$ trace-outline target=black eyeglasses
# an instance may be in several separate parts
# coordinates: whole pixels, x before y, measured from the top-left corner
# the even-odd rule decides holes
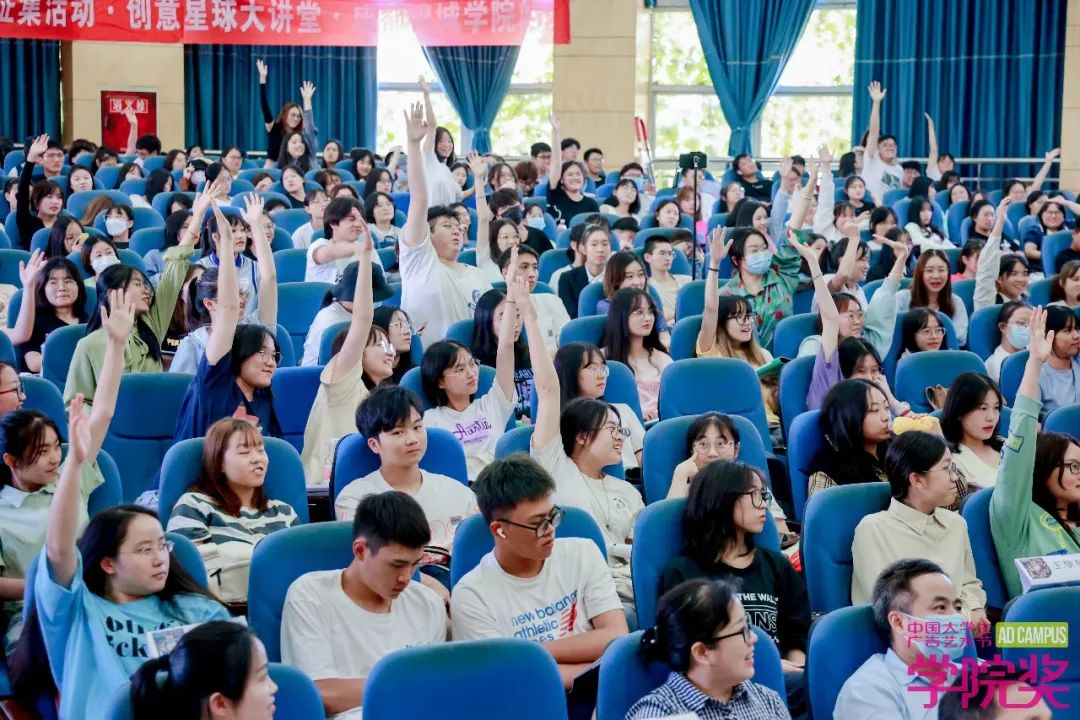
[[[18,398],[25,399],[26,395],[25,390],[21,383],[14,387],[6,390],[0,391],[0,395],[4,395],[12,393],[16,394]]]
[[[742,635],[744,642],[748,645],[750,645],[752,641],[753,631],[751,624],[747,621],[741,630],[719,636],[715,636],[710,639],[710,643],[716,643],[725,639]]]
[[[771,492],[766,489],[759,489],[755,488],[755,489],[741,493],[741,495],[750,495],[752,503],[755,507],[760,509],[768,507],[773,497]]]
[[[533,531],[537,538],[543,537],[552,528],[557,528],[561,523],[565,514],[565,510],[559,506],[555,506],[549,515],[543,519],[536,525],[531,525],[514,522],[505,518],[498,521],[517,527]]]

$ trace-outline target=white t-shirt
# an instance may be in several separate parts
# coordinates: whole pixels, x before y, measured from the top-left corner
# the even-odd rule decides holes
[[[445,642],[446,615],[444,603],[436,593],[414,581],[393,601],[389,612],[378,614],[365,610],[352,601],[342,589],[341,570],[309,572],[293,582],[287,593],[281,622],[281,652],[283,662],[298,668],[314,680],[366,677],[378,660],[393,652],[415,646]],[[361,707],[333,716],[337,720],[359,720],[362,716]]]
[[[884,163],[878,154],[865,153],[862,177],[867,188],[873,196],[873,201],[879,205],[884,205],[884,195],[888,190],[897,189],[902,186],[903,169],[898,161],[888,164]]]
[[[996,382],[999,382],[1000,374],[1002,365],[1005,359],[1012,354],[1004,349],[1003,345],[999,344],[992,354],[986,359],[985,364],[987,375]]]
[[[291,236],[294,248],[306,249],[310,246],[314,232],[311,222],[307,222],[296,229]]]
[[[868,301],[862,286],[860,284],[854,292],[849,288],[845,287],[840,292],[856,297],[860,303],[861,309],[865,312],[868,306]],[[818,309],[817,297],[815,293],[812,299],[811,304],[811,313],[816,313]],[[836,273],[824,274],[825,283],[830,282]]]
[[[544,448],[531,447],[531,454],[552,477],[556,486],[555,501],[558,505],[576,507],[585,510],[596,520],[609,547],[625,545],[632,536],[635,518],[645,505],[637,490],[627,481],[608,475],[600,479],[587,478],[565,453],[562,444],[562,438],[557,434]]]
[[[621,428],[624,439],[623,450],[623,464],[624,470],[636,468],[640,466],[636,453],[642,450],[645,434],[645,429],[640,420],[630,407],[623,403],[612,403],[620,415]]]
[[[399,265],[402,283],[402,307],[416,326],[426,326],[420,336],[425,348],[437,341],[444,339],[448,328],[454,322],[473,318],[476,304],[481,295],[492,287],[479,268],[461,263],[450,266],[440,261],[429,236],[418,246],[412,247],[403,242],[400,246]]]
[[[331,244],[331,239],[321,238],[311,243],[307,249],[306,264],[304,282],[323,282],[332,284],[336,282],[342,271],[352,262],[356,261],[354,256],[337,260],[323,264],[317,264],[314,259],[314,254],[317,249]],[[382,262],[378,253],[372,253],[372,264],[382,268]]]
[[[538,575],[531,578],[520,578],[503,572],[492,551],[485,555],[477,566],[465,575],[455,586],[451,599],[452,635],[454,641],[500,637],[512,637],[538,642],[556,640],[592,630],[592,619],[606,612],[622,609],[610,572],[599,550],[591,540],[580,538],[559,538],[554,541],[552,552]]]
[[[553,355],[558,350],[558,339],[562,329],[571,320],[564,305],[558,295],[547,293],[538,293],[530,296],[536,310],[538,323],[543,332],[544,344]]]
[[[320,351],[323,335],[328,328],[337,323],[352,320],[352,314],[335,301],[319,310],[312,322],[304,344],[301,366],[314,366],[318,365]]]
[[[448,406],[435,407],[425,411],[424,420],[427,425],[444,429],[454,434],[462,444],[466,457],[470,484],[475,481],[481,470],[494,460],[494,449],[499,438],[504,434],[506,426],[516,407],[516,398],[507,398],[499,384],[495,382],[484,396],[477,398],[463,411],[457,411]]]
[[[454,535],[458,526],[467,517],[478,512],[475,495],[472,490],[456,480],[447,476],[421,470],[422,482],[420,489],[412,496],[422,508],[429,523],[432,537],[429,544],[449,552],[452,548]],[[379,469],[361,478],[354,480],[344,487],[335,502],[336,520],[353,521],[358,503],[366,496],[395,490],[386,481]]]
[[[431,153],[421,153],[424,173],[427,182],[428,194],[428,207],[443,205],[448,205],[460,201],[462,190],[454,179],[449,167],[446,163],[439,161],[433,150]]]

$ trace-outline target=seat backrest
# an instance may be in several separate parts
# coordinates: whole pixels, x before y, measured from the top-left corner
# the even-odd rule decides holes
[[[640,630],[620,637],[608,645],[600,661],[599,686],[595,720],[624,720],[633,704],[666,681],[670,669],[666,664],[649,661],[641,651],[641,639],[644,631]],[[774,642],[762,629],[754,626],[757,642],[754,647],[754,669],[753,682],[775,690],[783,702],[786,697],[783,671],[779,653]]]
[[[970,317],[968,332],[968,349],[985,361],[992,355],[1001,341],[1001,334],[998,326],[1001,306],[993,305],[975,311]]]
[[[19,264],[28,262],[30,257],[30,253],[24,250],[18,249],[0,249],[0,284],[8,284],[22,288],[22,283],[19,274]]]
[[[1052,278],[1045,278],[1028,284],[1028,301],[1031,306],[1046,306],[1051,302],[1050,298],[1050,294],[1053,284]],[[993,306],[999,309],[1001,306]]]
[[[797,415],[791,423],[788,438],[788,468],[791,485],[792,499],[797,521],[803,521],[808,491],[808,480],[813,471],[814,459],[824,446],[824,440],[819,426],[820,410],[810,410]]]
[[[495,638],[483,640],[434,644],[409,648],[386,655],[371,669],[364,686],[363,715],[366,720],[400,720],[404,718],[493,718],[506,716],[511,709],[515,720],[567,720],[567,703],[557,666],[552,656],[538,643],[520,639]],[[522,703],[522,681],[528,677],[528,700]],[[423,678],[423,692],[417,692],[417,678]]]
[[[476,513],[463,520],[455,532],[451,557],[451,589],[470,571],[477,566],[482,558],[494,549],[494,544],[489,527],[481,514]],[[558,538],[582,538],[592,540],[606,559],[607,555],[606,544],[600,527],[587,511],[575,507],[564,507],[565,515],[556,532]]]
[[[1053,708],[1075,708],[1080,702],[1080,650],[1075,642],[1069,642],[1067,646],[1032,649],[1017,647],[1007,648],[1002,651],[1004,660],[1013,663],[1018,667],[1034,668],[1036,664],[1044,668],[1041,681],[1047,703]],[[1045,588],[1019,596],[1009,606],[1005,619],[1009,622],[1068,622],[1070,631],[1076,627],[1077,609],[1080,605],[1080,587],[1070,586]],[[1061,676],[1050,676],[1048,670],[1056,666]],[[1067,717],[1071,714],[1056,710],[1054,715]]]
[[[293,342],[294,352],[297,357],[302,356],[304,341],[314,319],[321,307],[323,298],[331,287],[330,283],[314,282],[286,282],[278,286],[278,322],[287,329]]]
[[[1044,271],[1048,276],[1056,273],[1059,269],[1056,265],[1056,259],[1058,254],[1069,247],[1072,241],[1071,233],[1068,229],[1047,234],[1043,239],[1042,248],[1042,255],[1044,259]]]
[[[151,201],[151,207],[156,211],[164,218],[167,218],[169,214],[168,209],[174,198],[182,195],[194,200],[195,192],[168,191],[170,192],[159,192]]]
[[[380,458],[369,447],[365,438],[357,432],[340,439],[336,447],[330,482],[330,496],[333,502],[348,484],[379,469],[381,464]],[[419,463],[420,468],[428,472],[444,475],[455,479],[465,485],[469,485],[466,459],[462,444],[453,433],[440,428],[426,427],[427,448]]]
[[[677,292],[675,314],[677,320],[696,315],[701,315],[704,311],[705,280],[693,280],[680,288]]]
[[[281,354],[281,359],[278,365],[279,368],[290,368],[298,366],[294,348],[289,334],[285,327],[280,324],[275,324],[275,341]]]
[[[975,279],[964,279],[952,282],[952,290],[954,297],[959,299],[964,303],[965,309],[969,317],[974,312],[974,301]]]
[[[867,515],[887,509],[890,498],[890,486],[886,483],[869,482],[860,484],[831,487],[816,493],[807,504],[800,546],[812,612],[828,612],[851,604],[852,560],[852,543],[857,525]]]
[[[282,438],[299,451],[302,451],[305,429],[319,386],[319,378],[323,368],[319,366],[309,367],[288,367],[284,366],[277,369],[273,376],[271,386],[274,398],[274,407],[282,432]]]
[[[1006,357],[1001,366],[999,378],[999,387],[1005,400],[1006,405],[1013,406],[1026,364],[1028,356],[1028,351],[1024,350]]]
[[[137,230],[131,234],[129,244],[129,249],[140,256],[144,256],[152,250],[163,250],[165,245],[164,228],[147,227]]]
[[[946,230],[951,241],[958,246],[962,245],[961,239],[961,223],[967,216],[967,210],[969,205],[969,201],[959,201],[950,205],[946,213]]]
[[[607,360],[606,364],[608,368],[609,374],[602,399],[613,404],[623,404],[629,406],[640,422],[644,422],[643,416],[640,405],[640,397],[638,393],[633,374],[625,364],[612,360]],[[530,394],[530,417],[535,418],[537,410],[538,397],[534,387]]]
[[[561,329],[559,337],[559,345],[562,346],[572,342],[582,342],[600,346],[602,342],[607,317],[594,315],[585,317],[579,317],[571,320]]]
[[[635,522],[631,559],[632,579],[639,627],[647,628],[655,624],[656,610],[662,573],[667,563],[681,553],[686,543],[682,529],[682,518],[688,501],[684,498],[661,499],[649,505],[639,514]],[[757,546],[779,551],[779,539],[775,523],[770,512],[766,512],[766,521],[761,532],[753,538]]]
[[[961,508],[961,512],[967,524],[968,535],[974,560],[976,575],[980,580],[986,595],[988,608],[999,610],[1003,610],[1009,598],[1001,571],[997,552],[993,541],[990,520],[990,502],[994,488],[984,488],[966,498]]]
[[[305,479],[300,455],[292,445],[278,438],[266,437],[263,442],[269,460],[263,488],[266,498],[286,502],[295,510],[299,523],[307,523],[309,519]],[[159,485],[158,512],[163,524],[167,524],[177,500],[197,482],[200,475],[205,438],[185,439],[170,448],[162,461]]]
[[[284,283],[303,282],[306,270],[307,250],[302,248],[292,248],[274,252],[273,256],[279,282]]]
[[[1044,432],[1054,432],[1065,433],[1080,441],[1080,405],[1071,405],[1056,409],[1048,415],[1042,428]]]
[[[91,492],[87,500],[88,515],[92,517],[101,511],[119,504],[123,503],[123,487],[118,468],[114,459],[105,451],[100,450],[97,459],[98,466],[103,478],[103,483]],[[50,385],[46,382],[42,381],[46,385]],[[65,453],[67,448],[65,444]]]
[[[578,318],[581,318],[599,315],[597,305],[604,297],[604,290],[603,283],[599,282],[591,282],[582,289],[578,299]]]
[[[779,391],[780,415],[784,438],[790,443],[790,432],[791,426],[797,416],[807,410],[807,397],[811,381],[815,360],[815,356],[808,355],[800,357],[796,357],[782,367],[780,376]]]
[[[836,701],[844,684],[866,660],[875,654],[885,652],[888,644],[879,634],[874,623],[871,605],[860,605],[852,607],[842,607],[821,618],[811,626],[807,657],[806,681],[813,718],[832,718]]]
[[[127,195],[117,190],[111,189],[104,190],[93,190],[81,191],[73,193],[67,198],[66,207],[68,214],[78,218],[82,218],[88,205],[96,198],[102,196],[107,196],[117,204],[130,205],[131,201]],[[96,180],[100,180],[105,187],[110,188],[114,187],[116,176],[119,172],[119,168],[102,167],[97,171]],[[111,182],[107,181],[106,177],[111,172],[114,176]]]
[[[471,317],[463,320],[452,323],[447,330],[444,339],[457,341],[463,344],[467,347],[471,347],[475,321]]]
[[[275,226],[284,229],[291,235],[300,227],[310,221],[310,217],[304,209],[297,209],[289,208],[275,213],[272,218]]]
[[[805,338],[815,333],[815,324],[817,320],[817,313],[808,313],[804,314],[794,315],[783,318],[776,326],[774,334],[772,355],[775,357],[793,358],[797,356],[800,344]]]
[[[103,446],[117,462],[124,488],[124,500],[131,503],[143,492],[156,486],[162,461],[167,451],[173,444],[174,432],[182,400],[194,376],[181,373],[126,373],[121,379],[114,417],[109,427]],[[147,398],[153,398],[153,412],[147,412]]]
[[[674,360],[684,360],[696,358],[696,345],[702,322],[702,314],[679,317],[672,330],[669,353]]]
[[[63,393],[69,368],[76,345],[85,335],[86,324],[78,324],[57,329],[48,335],[42,347],[42,377],[51,382]]]
[[[56,422],[60,432],[62,442],[66,442],[68,435],[67,415],[60,390],[52,383],[38,376],[24,374],[19,377],[26,395],[23,404],[23,408],[42,412]]]
[[[538,270],[538,277],[540,281],[548,282],[555,271],[563,267],[568,267],[571,263],[565,250],[553,249],[544,252],[539,259]],[[556,286],[554,289],[557,293],[558,289]]]
[[[904,312],[897,312],[891,346],[886,356],[882,358],[884,374],[890,387],[894,387],[897,364],[903,351],[902,344],[902,328],[904,320],[908,313]],[[959,346],[954,326],[951,319],[939,310],[937,316],[945,331],[945,337],[941,349],[949,349],[958,350]]]
[[[666,367],[661,377],[659,413],[662,419],[713,411],[745,416],[757,427],[765,447],[771,451],[772,445],[761,392],[761,385],[753,368],[742,359],[722,358],[696,358],[676,361]]]
[[[688,430],[698,416],[685,416],[663,420],[650,428],[645,436],[642,458],[642,467],[645,501],[651,503],[667,498],[676,466],[690,457],[686,451]],[[765,449],[755,426],[745,417],[730,415],[740,438],[737,460],[751,465],[761,470],[767,481],[770,477]]]
[[[281,662],[280,639],[282,615],[287,592],[293,581],[306,573],[324,570],[344,569],[353,561],[352,528],[350,522],[324,522],[294,526],[268,535],[255,546],[250,569],[248,592],[248,624],[264,644],[270,662]]]
[[[926,413],[933,410],[926,397],[926,388],[939,383],[946,388],[950,387],[958,375],[967,372],[986,373],[985,363],[973,352],[957,350],[939,350],[935,351],[914,353],[901,358],[897,366],[894,386],[897,399],[910,404],[913,411],[920,413]]]

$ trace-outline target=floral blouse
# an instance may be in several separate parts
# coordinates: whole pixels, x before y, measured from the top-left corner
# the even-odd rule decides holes
[[[719,290],[720,296],[744,296],[749,299],[756,321],[758,343],[763,347],[771,347],[775,327],[781,319],[793,313],[793,295],[799,283],[799,271],[802,259],[798,252],[783,236],[769,270],[763,278],[761,290],[756,294],[752,294],[747,290],[740,274],[736,272]]]

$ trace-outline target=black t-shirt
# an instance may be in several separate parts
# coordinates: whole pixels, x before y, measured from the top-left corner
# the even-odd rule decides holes
[[[698,578],[733,581],[738,585],[738,596],[750,621],[770,635],[777,644],[782,655],[793,649],[806,651],[810,620],[809,603],[805,583],[784,555],[772,550],[757,548],[752,562],[745,568],[734,568],[721,562],[706,568],[689,556],[679,555],[668,562],[661,575],[660,595],[686,580]]]
[[[30,352],[40,352],[47,336],[56,330],[69,325],[51,313],[44,313],[39,310],[35,316],[35,321],[31,336],[27,342],[18,345],[16,349],[20,368],[24,370],[29,371],[25,364],[25,355]],[[32,297],[28,298],[24,297],[24,301],[33,301]]]
[[[541,255],[548,250],[553,249],[553,244],[544,231],[531,227],[527,227],[527,236],[525,244]]]
[[[557,222],[561,219],[568,225],[575,215],[583,213],[598,212],[599,207],[595,199],[584,195],[581,200],[575,201],[568,197],[561,187],[553,188],[548,188],[548,206],[549,212]]]
[[[1054,273],[1060,272],[1061,267],[1067,262],[1076,260],[1080,260],[1080,251],[1075,250],[1070,247],[1058,253],[1054,260]]]
[[[754,182],[750,182],[739,176],[738,182],[744,188],[746,197],[758,202],[771,203],[772,199],[772,181],[758,178]]]

